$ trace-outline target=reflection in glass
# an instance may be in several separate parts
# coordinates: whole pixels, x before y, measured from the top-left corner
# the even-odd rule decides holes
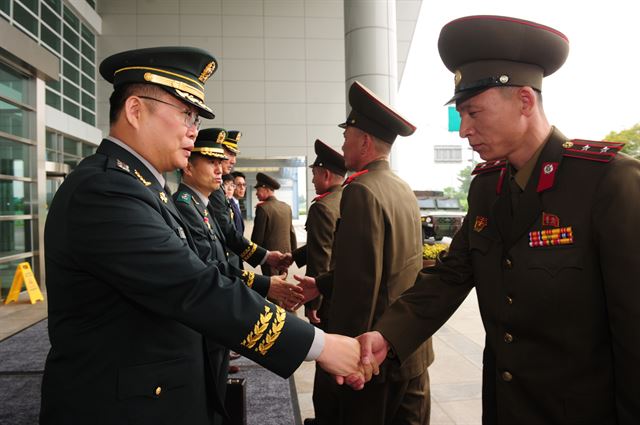
[[[0,137],[0,174],[19,177],[33,177],[31,174],[31,160],[35,157],[34,146],[13,141]]]
[[[16,106],[0,100],[0,131],[25,138],[29,138],[29,130],[28,126],[31,113],[23,110]]]
[[[13,100],[23,103],[29,103],[29,80],[25,77],[18,73],[0,64],[0,95]]]
[[[0,257],[1,257],[32,251],[32,220],[17,220],[13,221],[0,221]]]
[[[31,195],[35,192],[35,183],[24,182],[20,181],[0,180],[0,215],[27,215],[32,214],[33,208]]]

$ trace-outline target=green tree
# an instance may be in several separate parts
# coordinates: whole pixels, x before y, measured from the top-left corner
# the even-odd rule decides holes
[[[443,192],[446,197],[458,199],[463,209],[466,211],[468,210],[468,206],[467,197],[472,178],[471,174],[473,167],[469,166],[460,171],[457,178],[461,185],[457,188],[449,187],[444,188]]]
[[[636,123],[633,127],[617,132],[610,132],[604,139],[611,142],[622,142],[626,143],[624,147],[621,151],[637,159],[640,159],[640,123]]]

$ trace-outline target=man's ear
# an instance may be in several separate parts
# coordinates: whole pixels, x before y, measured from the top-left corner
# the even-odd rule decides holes
[[[534,112],[537,107],[538,98],[534,90],[530,87],[521,87],[518,91],[518,98],[520,102],[521,106],[521,110],[522,114],[526,116],[530,116]]]
[[[130,96],[125,102],[123,110],[126,119],[129,124],[136,129],[140,129],[140,124],[142,112],[142,102],[140,98],[136,96]]]

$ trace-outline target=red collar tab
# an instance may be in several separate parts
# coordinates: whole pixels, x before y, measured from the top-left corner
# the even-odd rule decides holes
[[[358,177],[369,172],[369,171],[370,170],[366,169],[355,173],[348,177],[342,185],[343,187],[349,184],[353,181]]]
[[[552,187],[553,187],[556,173],[558,168],[559,164],[558,162],[543,162],[541,168],[537,188],[537,192],[542,192]]]
[[[496,190],[496,194],[499,195],[501,194],[503,184],[505,175],[506,175],[506,167],[501,168],[501,169],[497,185]]]
[[[323,198],[327,196],[331,193],[333,193],[330,191],[328,191],[315,197],[312,201],[313,202],[314,202]]]
[[[490,161],[478,164],[477,164],[471,174],[474,175],[486,173],[492,171],[496,171],[506,166],[506,160],[498,160],[496,161]]]
[[[563,155],[567,157],[571,157],[601,162],[610,162],[620,150],[624,147],[624,143],[600,141],[592,141],[577,139],[564,142],[562,146],[565,149]]]

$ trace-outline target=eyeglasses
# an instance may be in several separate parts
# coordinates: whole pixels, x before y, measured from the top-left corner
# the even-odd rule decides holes
[[[222,185],[226,188],[234,188],[237,186],[233,183],[225,183]]]
[[[235,184],[236,186],[237,187],[246,187],[246,183],[239,183]]]
[[[198,131],[201,125],[201,119],[197,112],[186,109],[183,110],[181,107],[165,101],[156,98],[145,96],[140,95],[137,97],[141,98],[151,100],[165,104],[170,106],[179,110],[184,114],[185,114],[184,125],[188,128],[195,126]]]

